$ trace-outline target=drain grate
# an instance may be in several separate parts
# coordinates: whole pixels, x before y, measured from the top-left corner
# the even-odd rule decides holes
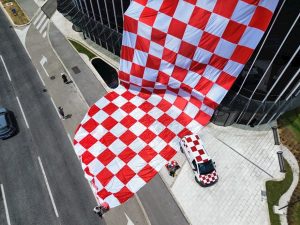
[[[71,68],[75,74],[77,74],[81,72],[79,68],[76,66],[75,66]]]

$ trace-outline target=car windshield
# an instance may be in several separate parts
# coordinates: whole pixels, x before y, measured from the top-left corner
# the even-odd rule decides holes
[[[198,166],[200,174],[203,175],[208,174],[214,171],[215,170],[212,160],[210,160],[204,163],[199,163]]]
[[[4,113],[0,113],[0,131],[3,131],[7,129],[8,125],[6,115]]]

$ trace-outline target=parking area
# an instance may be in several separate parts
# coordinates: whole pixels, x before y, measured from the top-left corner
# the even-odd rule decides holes
[[[283,174],[279,170],[279,166],[276,152],[281,149],[278,145],[274,145],[274,141],[271,127],[250,128],[246,130],[239,127],[219,127],[211,124],[201,131],[200,136],[209,154],[216,163],[216,167],[219,177],[219,181],[211,187],[204,188],[199,186],[195,181],[193,172],[189,164],[186,160],[184,154],[178,152],[174,158],[182,166],[175,178],[170,177],[164,168],[160,173],[169,187],[172,193],[191,223],[194,225],[206,223],[212,225],[229,224],[234,225],[251,224],[264,225],[269,223],[267,203],[264,194],[266,180],[283,178]]]

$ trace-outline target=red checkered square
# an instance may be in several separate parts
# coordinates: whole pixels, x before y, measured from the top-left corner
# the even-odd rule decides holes
[[[214,53],[210,59],[209,64],[216,68],[220,70],[223,70],[226,65],[228,61],[228,59],[222,57],[215,54]]]
[[[228,1],[217,1],[217,2],[214,8],[213,12],[218,14],[227,18],[230,18],[238,2],[238,0],[232,0]]]
[[[116,175],[116,176],[122,183],[126,185],[135,175],[136,174],[129,166],[125,165],[126,166],[122,167]]]
[[[105,106],[102,110],[108,114],[109,115],[110,115],[118,109],[118,107],[114,104],[110,102],[107,106]]]
[[[230,88],[233,84],[236,78],[237,77],[234,77],[224,72],[222,72],[218,78],[216,82],[219,85],[228,90],[230,89]]]
[[[246,26],[242,24],[236,22],[232,20],[230,20],[222,36],[222,38],[233,43],[238,43],[240,39],[243,35],[246,29]]]
[[[272,12],[269,10],[263,7],[257,6],[257,7],[251,20],[249,24],[249,26],[257,28],[264,31],[266,30],[272,18]],[[263,20],[260,18],[264,18]]]
[[[92,135],[89,134],[86,136],[79,142],[81,145],[82,146],[86,149],[88,149],[97,142],[97,138],[96,140]]]
[[[82,125],[83,128],[90,133],[91,132],[100,124],[97,122],[92,118],[90,118],[87,122]]]
[[[101,139],[99,141],[103,144],[108,147],[109,146],[117,139],[112,133],[108,132],[106,133],[105,133]]]
[[[166,38],[167,33],[166,35],[166,33],[159,30],[155,28],[152,28],[151,38],[151,42],[152,41],[162,46],[164,46]]]
[[[149,144],[157,135],[155,134],[151,131],[147,129],[148,130],[145,130],[140,136],[139,134],[140,139],[142,139],[145,143]]]
[[[127,102],[119,108],[123,109],[122,110],[129,114],[131,112],[136,108],[136,106],[130,102]]]
[[[137,120],[132,117],[133,116],[127,115],[125,118],[120,121],[121,124],[127,128],[131,127]]]
[[[179,0],[173,0],[171,1],[163,1],[163,2],[159,10],[161,12],[171,17],[173,17],[177,5]]]
[[[105,189],[101,189],[101,190],[97,192],[97,194],[100,198],[104,199],[113,193],[109,192]]]
[[[211,15],[211,12],[208,11],[204,9],[197,7],[195,7],[193,13],[189,22],[189,25],[193,26],[199,29],[204,30]],[[197,17],[197,19],[193,19],[196,17]]]
[[[169,27],[168,34],[170,34],[180,39],[182,39],[184,33],[186,28],[187,24],[180,21],[174,18],[172,18],[171,22]]]
[[[188,58],[192,58],[195,52],[197,47],[187,42],[183,41],[182,42],[180,46],[179,51],[178,53]]]
[[[138,172],[138,174],[145,182],[149,182],[157,173],[157,171],[151,167],[148,163],[143,169]]]
[[[199,43],[199,47],[200,47],[211,52],[215,52],[214,51],[216,48],[220,39],[220,37],[218,37],[209,33],[205,32],[203,32],[203,34],[201,38]]]
[[[124,144],[129,145],[137,138],[137,136],[129,130],[126,131],[126,132],[122,134],[119,138]]]
[[[96,176],[97,178],[103,186],[106,186],[109,182],[114,176],[114,174],[109,171],[109,170],[105,168]]]
[[[128,147],[124,149],[118,156],[121,160],[127,164],[128,162],[132,160],[132,158],[134,158],[137,153],[133,151]]]
[[[129,198],[133,196],[133,194],[126,186],[124,187],[118,192],[113,195],[118,199],[120,203],[122,203],[129,199]]]
[[[100,108],[95,105],[91,106],[91,107],[88,112],[88,115],[91,117],[95,115],[95,114],[99,112],[100,109],[98,109]],[[78,130],[74,131],[77,132],[77,131]]]
[[[104,120],[101,124],[105,129],[109,130],[113,128],[118,122],[114,119],[112,117],[108,117],[108,118]]]
[[[176,59],[177,57],[177,53],[173,51],[168,49],[169,48],[164,48],[163,52],[162,59],[170,63],[175,64]]]
[[[130,47],[124,46],[123,48],[122,46],[121,54],[121,58],[124,60],[131,61],[129,62],[133,61],[134,51],[134,49]]]
[[[108,149],[105,149],[102,153],[97,156],[97,159],[105,166],[109,164],[116,156],[113,152]]]
[[[145,126],[148,127],[156,120],[151,116],[147,114],[143,116],[139,121],[141,123]]]
[[[86,165],[87,165],[95,159],[95,156],[90,153],[91,152],[85,151],[82,155],[82,162]]]
[[[150,40],[138,35],[137,36],[135,49],[140,50],[147,53],[149,52],[150,42]]]
[[[132,63],[131,72],[130,70],[131,75],[133,75],[140,78],[143,78],[144,74],[145,67],[139,65],[134,63]]]
[[[140,18],[139,22],[140,21],[150,26],[153,26],[156,16],[158,12],[157,11],[152,9],[153,8],[145,7],[141,14]]]
[[[145,148],[144,148],[138,153],[141,157],[142,158],[148,163],[155,157],[158,153],[152,149],[152,148],[147,145]],[[152,138],[154,137],[149,137]]]
[[[169,145],[167,146],[159,153],[166,161],[170,161],[177,152],[177,151],[170,146]]]
[[[235,61],[239,63],[244,64],[248,61],[251,56],[253,52],[253,49],[250,49],[250,48],[239,45],[238,45],[233,53],[232,57],[231,55],[231,60]]]
[[[146,67],[157,70],[160,68],[161,60],[161,59],[157,57],[150,54],[149,53],[147,60]]]

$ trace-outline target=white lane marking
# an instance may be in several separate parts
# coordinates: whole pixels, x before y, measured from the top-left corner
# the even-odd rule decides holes
[[[3,58],[1,54],[0,57],[4,66],[5,69],[8,77],[10,81],[12,81],[9,73]]]
[[[73,142],[70,134],[68,132],[67,136],[68,134],[68,138],[72,146],[73,146]]]
[[[61,117],[58,111],[58,108],[56,106],[52,97],[50,97],[52,103],[60,119],[60,117]]]
[[[39,15],[38,15],[33,23],[35,27],[36,24],[39,20],[43,14],[43,11],[40,11]]]
[[[11,225],[9,214],[9,213],[8,209],[5,195],[4,188],[3,184],[1,184],[1,190],[3,198],[4,205],[6,217],[7,223],[9,225]]]
[[[44,87],[45,85],[45,84],[40,74],[36,68],[36,71],[43,85]]]
[[[48,77],[50,77],[47,71],[44,66],[44,65],[47,61],[47,58],[46,57],[42,55],[42,60],[41,58],[40,63],[45,72]]]
[[[25,123],[28,129],[29,129],[29,126],[27,120],[25,116],[25,114],[23,110],[22,106],[18,97],[17,95],[16,98],[18,102],[19,106],[21,110],[21,112],[25,121]]]
[[[37,25],[36,28],[38,30],[46,18],[46,15],[44,15]]]
[[[125,215],[127,219],[127,225],[134,225],[133,221],[129,218],[127,214],[125,212]]]
[[[44,39],[46,36],[46,31],[45,31],[42,36]]]
[[[43,31],[46,27],[49,21],[48,17],[42,26],[39,31],[39,33],[42,33]]]
[[[42,162],[39,156],[38,155],[38,160],[43,174],[44,178],[49,194],[54,210],[57,218],[59,217],[58,213],[54,200],[49,184],[44,170]]]

